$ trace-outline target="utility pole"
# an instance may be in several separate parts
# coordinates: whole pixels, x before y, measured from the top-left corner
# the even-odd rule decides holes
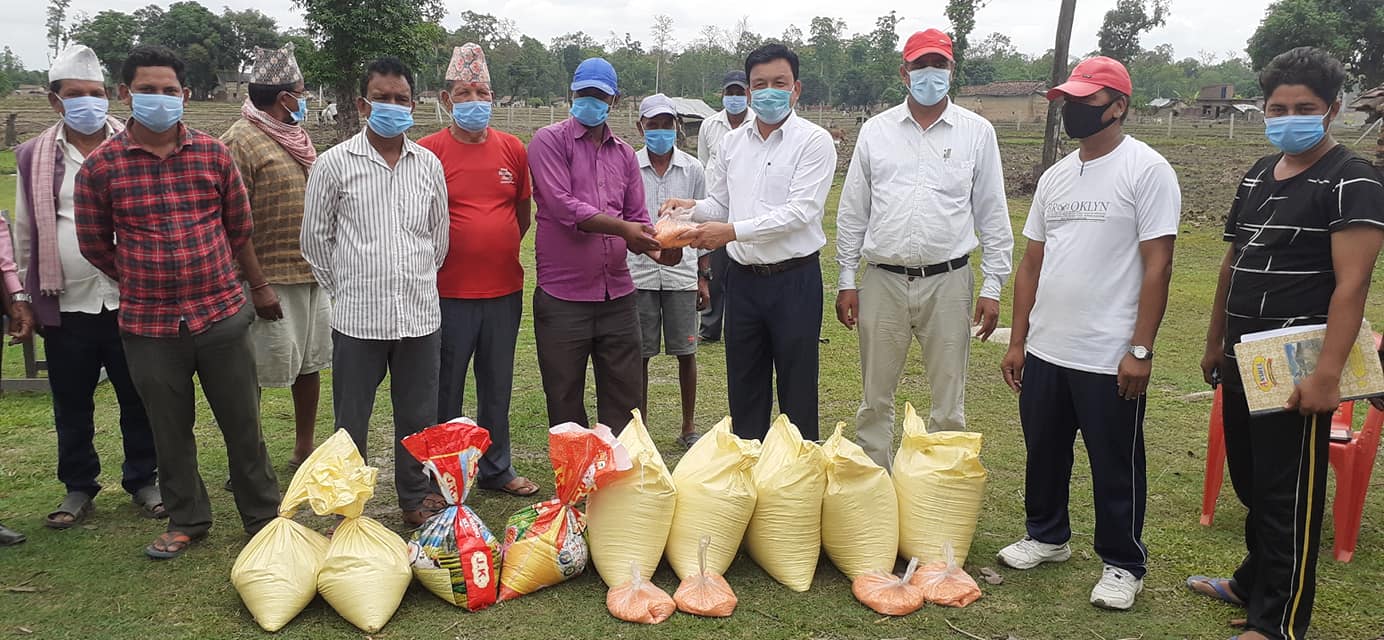
[[[1076,0],[1062,0],[1057,28],[1050,88],[1058,86],[1066,80],[1068,73],[1068,60],[1071,35]],[[1045,170],[1057,161],[1059,124],[1060,119],[1059,102],[1053,101],[1048,104],[1047,117],[1041,169]]]

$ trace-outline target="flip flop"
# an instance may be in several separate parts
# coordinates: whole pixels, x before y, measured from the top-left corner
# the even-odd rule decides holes
[[[159,560],[166,560],[175,559],[183,555],[194,542],[200,540],[202,536],[194,538],[181,531],[167,531],[159,536],[154,542],[146,546],[145,554],[152,559]],[[163,545],[163,549],[158,548],[159,543]]]
[[[1199,575],[1188,577],[1185,583],[1188,589],[1196,594],[1215,599],[1228,604],[1239,607],[1244,607],[1245,603],[1228,588],[1229,580],[1222,578],[1215,578]],[[1214,593],[1208,593],[1197,588],[1200,583],[1210,587]]]
[[[420,504],[419,508],[412,510],[401,510],[404,523],[415,528],[420,526],[430,518],[449,506],[444,497],[438,494],[428,494]]]
[[[520,485],[520,488],[512,489],[507,485],[496,488],[496,490],[512,496],[521,497],[530,497],[535,495],[540,492],[540,487],[535,483],[523,477],[516,479],[521,479],[526,482]]]
[[[22,533],[0,524],[0,546],[13,546],[25,542],[26,536]]]
[[[681,435],[676,441],[685,448],[690,449],[702,437],[700,433],[690,433]]]
[[[159,486],[155,484],[150,484],[132,494],[132,502],[139,506],[141,516],[150,519],[162,519],[168,517],[168,513],[164,505]]]
[[[74,491],[67,494],[58,508],[47,516],[45,520],[45,526],[52,529],[61,530],[69,529],[79,525],[85,521],[94,509],[92,497],[84,493]],[[71,516],[70,520],[57,519],[63,515]]]

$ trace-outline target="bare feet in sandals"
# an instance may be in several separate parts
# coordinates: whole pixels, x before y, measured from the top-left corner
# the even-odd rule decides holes
[[[510,495],[521,497],[530,497],[538,493],[540,489],[537,484],[524,477],[520,476],[515,478],[505,485],[499,488],[498,490]]]
[[[181,531],[167,531],[159,536],[155,541],[146,546],[145,552],[148,557],[159,560],[175,559],[184,554],[193,542],[201,538],[199,536],[195,538]]]
[[[1197,575],[1187,578],[1186,587],[1193,592],[1202,595],[1239,607],[1244,607],[1245,603],[1234,591],[1231,584],[1231,580],[1223,578],[1215,578]]]
[[[135,492],[132,496],[133,503],[139,507],[142,517],[153,519],[162,519],[168,517],[168,513],[164,505],[160,489],[157,484],[151,484]]]
[[[94,505],[91,495],[78,491],[72,491],[67,494],[62,502],[56,510],[48,515],[45,520],[45,526],[52,529],[64,530],[74,527],[85,521],[94,509]]]
[[[430,518],[449,506],[445,498],[438,494],[429,494],[423,500],[418,509],[410,510],[402,510],[402,519],[406,525],[416,528],[420,526]]]

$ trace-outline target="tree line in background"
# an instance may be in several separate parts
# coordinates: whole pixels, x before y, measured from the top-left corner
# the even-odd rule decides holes
[[[258,10],[213,12],[197,2],[181,0],[164,8],[152,4],[131,13],[112,10],[68,16],[70,0],[49,0],[47,34],[53,53],[70,41],[92,46],[112,77],[118,79],[122,60],[135,43],[157,43],[176,49],[188,63],[189,85],[197,98],[208,98],[219,83],[218,72],[237,72],[248,67],[254,46],[274,47],[293,40],[309,86],[326,88],[340,100],[354,100],[356,80],[365,61],[383,54],[398,55],[415,68],[420,91],[438,89],[453,46],[471,41],[486,49],[495,95],[538,106],[565,95],[566,82],[581,59],[604,55],[619,70],[623,93],[639,97],[655,91],[704,99],[716,106],[723,73],[741,66],[746,53],[765,42],[779,41],[800,53],[804,104],[858,107],[899,102],[907,94],[898,73],[900,41],[896,30],[904,17],[893,11],[876,19],[871,29],[849,34],[845,20],[819,15],[803,29],[793,24],[777,35],[755,32],[746,16],[727,26],[705,25],[690,42],[677,42],[671,17],[654,15],[648,34],[573,31],[544,42],[522,33],[512,19],[467,10],[444,23],[442,0],[293,0],[304,13],[305,29],[286,30]],[[1143,48],[1140,36],[1167,22],[1169,0],[1119,0],[1099,29],[1100,53],[1125,61],[1133,75],[1136,105],[1158,97],[1193,99],[1203,85],[1231,83],[1242,98],[1258,94],[1255,71],[1280,51],[1303,45],[1323,46],[1346,62],[1356,86],[1384,83],[1384,4],[1376,0],[1280,0],[1270,6],[1244,52],[1200,52],[1194,57],[1175,58],[1169,44]],[[1047,80],[1052,66],[1052,50],[1036,57],[1018,50],[1008,36],[997,32],[971,42],[976,17],[986,0],[949,0],[945,11],[956,47],[958,85]],[[0,55],[0,88],[7,92],[17,84],[43,84],[43,73],[29,70],[7,47]],[[346,109],[344,126],[356,127],[351,110]]]

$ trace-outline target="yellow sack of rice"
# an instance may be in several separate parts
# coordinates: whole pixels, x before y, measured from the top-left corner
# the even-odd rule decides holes
[[[846,577],[853,580],[872,571],[892,571],[898,551],[898,505],[893,481],[887,471],[873,461],[860,446],[843,436],[844,423],[837,423],[834,434],[821,446],[826,462],[826,486],[822,504],[822,543],[829,558]]]
[[[643,576],[653,576],[663,555],[676,505],[676,491],[672,477],[647,430],[639,411],[634,409],[632,419],[618,437],[628,454],[633,466],[620,474],[598,491],[589,496],[587,506],[587,534],[592,560],[607,586],[616,587],[631,579],[630,565],[632,561]]]
[[[317,592],[317,577],[330,542],[326,537],[292,520],[294,514],[307,497],[307,485],[310,478],[319,473],[332,474],[336,468],[323,463],[334,454],[325,443],[305,460],[294,475],[280,506],[279,515],[256,534],[243,548],[231,570],[231,581],[256,622],[266,631],[273,632],[282,628],[308,605]]]
[[[709,573],[724,574],[734,559],[755,510],[756,493],[752,472],[761,450],[758,440],[743,440],[731,432],[731,418],[727,417],[705,434],[681,459],[673,473],[677,495],[672,528],[669,533],[665,554],[676,575],[682,579],[699,571],[698,552],[701,538],[711,536],[705,568]]]
[[[749,554],[768,574],[793,591],[804,592],[810,588],[821,550],[822,532],[821,528],[823,497],[826,485],[825,460],[820,446],[804,439],[796,426],[791,423],[786,415],[780,415],[771,426],[765,438],[760,457],[752,472],[757,498],[754,513],[746,531],[745,540]]]
[[[955,563],[962,566],[967,556],[983,503],[987,473],[980,460],[982,437],[979,433],[950,431],[927,433],[924,423],[910,402],[905,410],[903,439],[893,466],[893,476],[898,499],[899,527],[899,554],[904,557],[916,557],[924,564],[945,560],[943,548],[948,542],[955,551]]]
[[[367,466],[347,433],[339,429],[318,451],[328,448],[329,455],[322,462],[330,466],[308,478],[307,490],[309,503],[317,515],[338,515],[345,517],[334,533],[317,577],[317,590],[341,616],[366,633],[376,633],[387,623],[397,609],[412,578],[406,543],[400,536],[373,519],[361,515],[366,502],[372,497],[378,470]]]

